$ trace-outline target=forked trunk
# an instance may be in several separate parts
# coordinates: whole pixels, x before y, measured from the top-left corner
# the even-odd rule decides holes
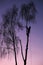
[[[26,65],[27,59],[28,47],[29,42],[28,44],[29,40],[29,36],[31,27],[30,25],[28,29],[28,26],[26,29],[27,41],[25,53],[24,65]]]

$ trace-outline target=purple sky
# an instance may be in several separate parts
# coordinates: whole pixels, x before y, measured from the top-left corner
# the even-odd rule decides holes
[[[43,65],[43,0],[33,0],[37,9],[38,13],[37,13],[36,22],[34,24],[31,24],[32,28],[31,28],[31,33],[30,33],[30,43],[29,43],[29,50],[28,50],[28,60],[27,61],[28,62],[27,65],[31,65],[31,63],[32,63],[32,65]],[[6,12],[6,9],[10,8],[15,3],[19,7],[23,3],[25,2],[25,3],[28,3],[29,0],[0,0],[0,21],[2,21],[2,17],[1,17],[3,13],[5,13]],[[14,57],[11,58],[11,60],[8,60],[7,58],[5,60],[0,60],[0,65],[9,65],[9,64],[14,64]],[[25,34],[25,31],[22,32],[20,33],[21,34],[21,37],[20,38],[22,39],[23,47],[25,47],[25,44],[24,43],[26,42],[26,38],[25,38],[26,36],[24,35]],[[18,56],[18,65],[20,65],[20,63],[21,63],[21,65],[23,64],[23,61],[21,62],[22,58],[20,59],[21,56],[20,53],[17,55]],[[6,62],[8,61],[9,63]],[[24,51],[24,48],[23,48]],[[22,33],[22,34],[21,34]],[[11,62],[10,62],[11,61]],[[32,61],[32,62],[31,62]]]

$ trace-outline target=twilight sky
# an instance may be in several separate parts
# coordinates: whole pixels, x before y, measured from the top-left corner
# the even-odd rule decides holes
[[[32,29],[31,27],[30,40],[28,54],[28,56],[27,65],[43,65],[43,0],[33,0],[37,9],[38,13],[37,14],[36,21],[33,25],[32,23],[31,25]],[[0,0],[0,23],[2,20],[2,14],[6,12],[7,9],[11,7],[14,3],[15,3],[19,8],[22,3],[27,3],[31,0]],[[7,56],[5,59],[0,59],[0,65],[14,65],[14,56],[13,56],[8,60]],[[26,38],[25,31],[22,32],[21,30],[20,36],[21,35],[20,39],[21,37],[23,45],[23,51],[25,47],[25,45],[24,43],[26,43]],[[22,56],[21,58],[20,52],[17,56],[18,61],[18,65],[23,65]],[[21,33],[22,33],[23,34],[21,34]]]

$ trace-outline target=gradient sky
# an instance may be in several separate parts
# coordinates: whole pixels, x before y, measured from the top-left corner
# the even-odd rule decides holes
[[[33,25],[32,23],[31,25],[32,29],[31,27],[30,40],[28,54],[28,56],[27,65],[43,65],[43,0],[33,0],[37,9],[38,13],[37,14],[36,21]],[[24,3],[28,3],[30,1],[28,0],[0,0],[0,23],[2,20],[2,14],[6,12],[7,9],[11,7],[14,3],[15,3],[19,8],[21,4]],[[14,62],[14,56],[10,57],[9,61],[7,57],[4,59],[0,59],[0,65],[15,65]],[[23,45],[23,51],[25,47],[25,44],[23,43],[26,43],[26,36],[24,35],[25,33],[25,31],[24,31],[20,33]],[[21,58],[20,52],[17,56],[18,61],[18,65],[23,65],[22,56]],[[21,35],[21,33],[22,33],[22,34]]]

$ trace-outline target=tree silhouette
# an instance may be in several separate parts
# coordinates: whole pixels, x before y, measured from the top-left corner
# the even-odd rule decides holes
[[[15,65],[17,65],[17,58],[16,53],[18,50],[18,44],[20,39],[19,38],[16,34],[17,31],[15,30],[21,29],[21,31],[23,27],[22,26],[20,22],[19,23],[18,14],[18,7],[17,9],[16,5],[14,5],[13,8],[12,8],[3,15],[3,19],[2,28],[2,37],[3,35],[2,44],[3,44],[4,41],[6,47],[4,47],[3,51],[1,50],[3,52],[6,52],[6,54],[9,53],[8,54],[13,51],[14,51],[15,61]],[[3,53],[1,53],[1,56],[3,56]],[[1,31],[0,29],[0,33],[1,35]],[[7,50],[8,52],[5,51]],[[3,46],[4,45],[2,45],[2,46]],[[1,48],[1,47],[0,46],[0,48]],[[5,54],[4,53],[4,55],[5,55]]]
[[[25,20],[26,27],[25,25],[24,27],[26,28],[26,32],[27,40],[25,52],[25,58],[23,54],[22,44],[20,42],[21,49],[21,53],[24,63],[24,65],[26,65],[27,58],[28,46],[29,42],[28,44],[29,40],[29,36],[31,28],[31,26],[29,26],[30,21],[31,22],[34,22],[35,20],[36,13],[37,11],[33,2],[32,1],[28,4],[23,4],[21,7],[20,14],[21,18]]]
[[[18,43],[20,43],[20,46],[21,46],[21,55],[22,55],[22,58],[24,62],[24,65],[26,65],[26,61],[27,61],[27,52],[28,52],[28,45],[29,43],[28,42],[29,42],[29,34],[30,34],[31,26],[29,26],[29,23],[32,22],[35,20],[36,13],[37,11],[33,2],[30,2],[29,4],[24,4],[21,6],[20,10],[18,10],[18,8],[16,7],[16,5],[13,6],[13,8],[10,9],[9,11],[6,12],[3,16],[2,28],[0,29],[0,36],[2,34],[2,40],[1,39],[0,52],[1,52],[1,56],[3,56],[3,53],[5,56],[8,53],[8,54],[13,51],[14,52],[14,56],[15,56],[15,65],[17,65],[17,55],[16,55],[18,50]],[[21,30],[24,28],[26,29],[27,43],[26,43],[25,56],[23,54],[22,44],[20,38],[17,35],[16,33],[17,33],[18,29],[21,29]],[[23,24],[23,22],[21,24],[20,19],[22,18],[23,19],[25,20],[25,25]],[[4,45],[4,47],[2,47]],[[20,11],[18,12],[18,11]],[[19,13],[19,14],[18,14]],[[19,15],[20,15],[20,16]],[[23,24],[23,25],[22,24]],[[24,26],[23,26],[24,25]],[[5,44],[5,45],[4,44]]]

